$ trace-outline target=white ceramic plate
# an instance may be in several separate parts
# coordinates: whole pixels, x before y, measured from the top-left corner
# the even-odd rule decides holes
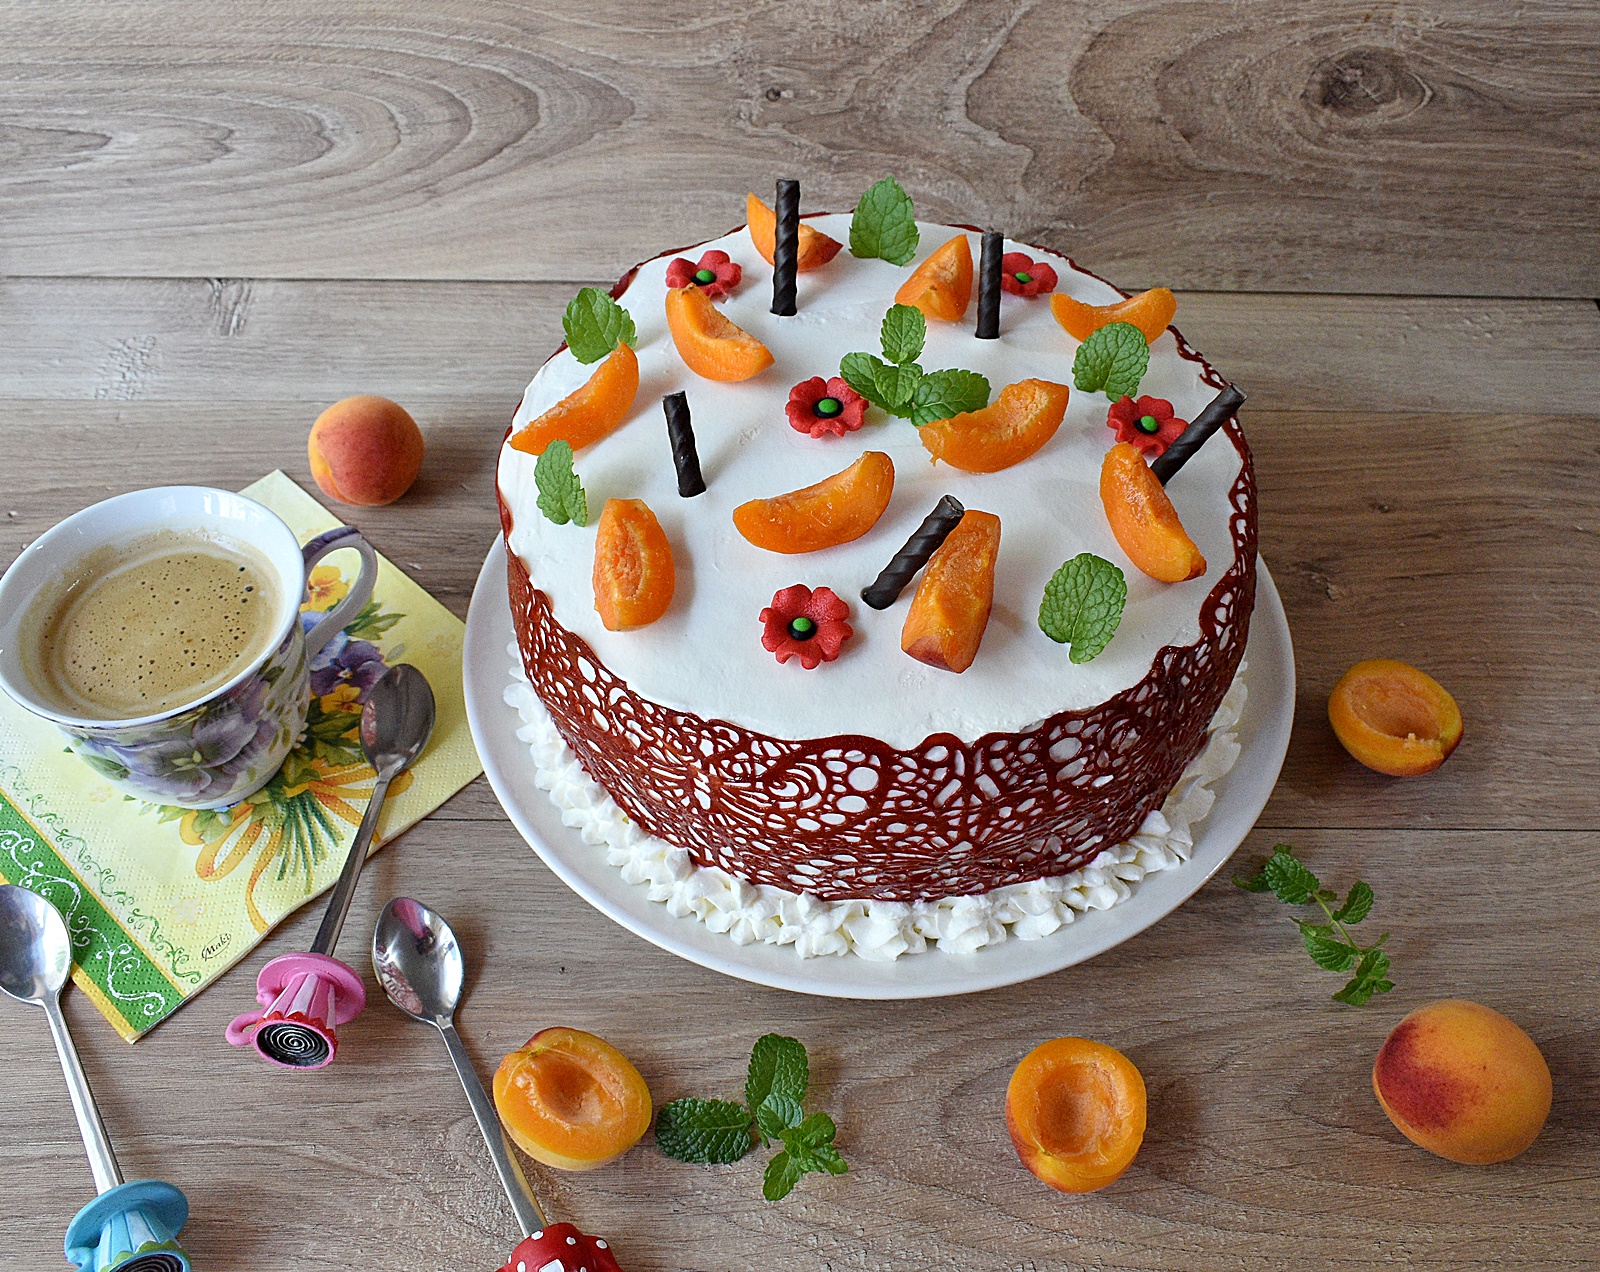
[[[797,992],[856,999],[904,999],[950,995],[991,989],[1042,976],[1098,955],[1145,929],[1181,905],[1224,864],[1252,828],[1277,780],[1288,746],[1295,700],[1294,664],[1290,636],[1281,601],[1264,562],[1258,561],[1257,597],[1248,645],[1248,701],[1237,731],[1242,750],[1235,767],[1212,787],[1218,799],[1199,829],[1192,860],[1177,868],[1146,876],[1129,899],[1107,910],[1087,912],[1045,939],[1012,940],[963,956],[932,949],[885,964],[852,956],[800,958],[791,947],[758,943],[742,946],[691,917],[673,918],[662,904],[646,900],[646,886],[625,884],[618,869],[606,863],[604,847],[585,843],[535,782],[535,768],[528,746],[516,737],[522,719],[503,699],[512,661],[506,647],[515,639],[507,592],[505,548],[498,537],[480,573],[466,622],[464,673],[467,716],[487,777],[511,821],[555,874],[604,915],[665,950],[726,975]]]

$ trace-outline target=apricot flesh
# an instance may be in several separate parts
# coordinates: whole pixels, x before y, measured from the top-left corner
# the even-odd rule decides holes
[[[1067,1037],[1040,1044],[1019,1063],[1008,1085],[1005,1104],[1007,1128],[1022,1163],[1042,1181],[1062,1192],[1083,1193],[1102,1188],[1122,1175],[1137,1155],[1146,1128],[1147,1102],[1145,1084],[1137,1067],[1116,1049],[1087,1039]]]
[[[1174,294],[1166,288],[1158,287],[1122,301],[1100,306],[1089,305],[1063,293],[1056,293],[1051,300],[1052,315],[1069,335],[1081,342],[1096,330],[1113,322],[1126,322],[1138,327],[1150,344],[1166,329],[1175,315],[1177,304]]]
[[[667,291],[665,305],[668,326],[679,355],[690,370],[706,379],[722,382],[737,382],[750,378],[774,363],[773,356],[765,345],[726,317],[700,287],[692,285]]]
[[[843,248],[840,242],[801,221],[799,229],[798,250],[796,272],[801,273],[810,271],[828,263]],[[747,219],[752,242],[758,252],[768,264],[773,264],[775,253],[776,219],[775,211],[751,192],[747,197]]]
[[[1068,386],[1040,379],[1028,379],[1005,386],[991,405],[927,424],[918,430],[920,439],[933,458],[968,472],[991,473],[1020,463],[1038,451],[1055,435],[1063,420],[1070,392]]]
[[[1108,452],[1101,468],[1100,495],[1113,535],[1132,563],[1148,576],[1162,582],[1180,582],[1202,576],[1207,568],[1205,559],[1184,529],[1179,517],[1158,478],[1150,470],[1142,454],[1129,443],[1118,443]]]
[[[522,1047],[504,1057],[494,1077],[493,1096],[503,1127],[516,1145],[535,1160],[563,1170],[588,1170],[614,1160],[636,1144],[650,1124],[653,1108],[648,1087],[636,1068],[622,1053],[599,1037],[581,1030],[559,1027],[539,1031]]]
[[[316,419],[308,437],[308,456],[311,472],[319,488],[330,497],[344,503],[361,506],[378,506],[396,501],[410,488],[420,471],[425,451],[422,433],[409,413],[393,401],[373,394],[343,399],[324,410]]]
[[[963,317],[970,302],[973,282],[973,262],[966,234],[959,234],[938,248],[918,266],[896,292],[895,303],[917,307],[927,317],[947,321],[958,321]]]
[[[1462,715],[1453,697],[1433,678],[1404,662],[1376,659],[1363,661],[1349,669],[1334,688],[1328,703],[1329,720],[1338,738],[1352,756],[1367,767],[1394,777],[1419,776],[1436,770],[1459,744],[1463,731]]]
[[[1544,1057],[1532,1039],[1511,1020],[1491,1008],[1466,1000],[1445,1000],[1420,1008],[1403,1019],[1388,1036],[1373,1065],[1373,1087],[1379,1102],[1392,1122],[1408,1139],[1435,1154],[1463,1164],[1489,1164],[1511,1159],[1526,1150],[1538,1136],[1548,1116],[1552,1100],[1552,1080]]]
[[[637,358],[632,348],[624,343],[618,345],[600,364],[584,384],[516,432],[509,443],[514,449],[537,457],[554,441],[563,439],[576,451],[601,439],[621,424],[630,410],[639,386],[639,372]]]
[[[902,631],[902,651],[926,665],[960,674],[975,660],[992,608],[996,565],[1002,524],[995,514],[969,509],[929,560],[910,607]]]
[[[894,487],[894,465],[889,455],[869,450],[844,470],[806,488],[765,499],[751,500],[737,507],[732,514],[736,528],[747,541],[769,551],[792,554],[812,552],[854,540],[869,531],[887,508]]]
[[[631,630],[657,621],[670,606],[675,590],[675,568],[670,545],[653,511],[640,499],[608,499],[603,509],[597,528],[593,573],[595,607],[608,631]]]

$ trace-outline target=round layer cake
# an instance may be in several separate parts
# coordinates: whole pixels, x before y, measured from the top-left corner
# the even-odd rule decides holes
[[[578,764],[642,833],[686,853],[688,864],[813,901],[921,903],[1068,875],[1139,832],[1199,755],[1243,657],[1255,588],[1256,510],[1251,455],[1235,418],[1195,455],[1166,488],[1185,528],[1209,564],[1201,578],[1160,584],[1136,569],[1113,537],[1098,491],[1102,462],[1113,440],[1106,396],[1073,389],[1060,431],[1031,458],[996,473],[968,473],[931,460],[912,423],[872,409],[858,432],[815,438],[791,428],[784,411],[791,387],[814,376],[834,377],[848,352],[879,353],[879,324],[913,267],[956,234],[967,233],[976,260],[980,235],[960,228],[919,222],[920,247],[906,267],[843,253],[798,278],[798,314],[772,315],[772,271],[745,230],[641,264],[613,292],[636,324],[640,387],[625,423],[575,456],[592,511],[611,498],[643,499],[671,542],[677,589],[666,615],[644,629],[608,631],[597,614],[592,580],[596,526],[556,525],[538,511],[534,456],[503,446],[497,475],[512,607],[525,677]],[[916,582],[882,612],[861,604],[860,594],[946,492],[1002,522],[992,610],[975,662],[959,675],[926,665],[902,653],[900,635]],[[744,540],[731,519],[737,505],[807,486],[843,469],[869,449],[892,457],[896,481],[887,512],[857,540],[801,556],[766,551]],[[664,319],[668,263],[715,248],[743,267],[742,281],[718,308],[772,351],[775,365],[740,383],[701,379],[680,358]],[[1029,377],[1070,384],[1076,343],[1053,318],[1048,297],[1005,295],[997,341],[974,337],[975,303],[961,323],[930,322],[921,367],[975,370],[999,389]],[[1087,551],[1121,567],[1129,589],[1120,627],[1100,655],[1079,665],[1039,627],[1044,586],[1064,562]],[[835,660],[808,671],[763,649],[759,612],[794,583],[829,588],[850,602],[854,634]],[[1139,393],[1169,400],[1180,418],[1193,419],[1225,383],[1171,328],[1155,340]],[[536,373],[513,419],[513,433],[584,384],[594,370],[563,348]],[[707,491],[680,498],[661,398],[686,391]],[[1055,267],[1059,291],[1096,305],[1123,295],[1065,258],[1028,245],[1005,245]],[[848,243],[850,216],[821,215],[805,223]]]

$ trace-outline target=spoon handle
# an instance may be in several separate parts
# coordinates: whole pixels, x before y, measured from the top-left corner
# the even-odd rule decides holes
[[[505,1191],[517,1219],[522,1234],[527,1237],[546,1228],[545,1219],[506,1143],[496,1109],[476,1072],[452,1021],[436,1021]]]
[[[66,1080],[72,1104],[98,1193],[104,1193],[122,1184],[123,1178],[106,1129],[101,1118],[56,998],[47,995],[42,1002]]]
[[[376,782],[339,878],[330,899],[322,922],[311,946],[311,953],[331,956],[336,945],[356,888],[369,847],[375,833],[392,775],[380,775]]]

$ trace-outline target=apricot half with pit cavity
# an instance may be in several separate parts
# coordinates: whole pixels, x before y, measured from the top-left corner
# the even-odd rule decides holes
[[[576,1029],[560,1027],[542,1030],[501,1062],[493,1082],[493,1096],[503,1127],[520,1149],[536,1160],[559,1169],[587,1170],[610,1162],[636,1144],[650,1124],[653,1109],[648,1087],[636,1068],[620,1051],[595,1035]]]
[[[1367,767],[1392,776],[1406,777],[1424,775],[1439,767],[1458,745],[1464,730],[1461,713],[1453,697],[1433,678],[1406,663],[1385,659],[1363,660],[1348,670],[1335,687],[1329,699],[1328,715],[1336,736],[1353,757]]]
[[[1105,1187],[1123,1174],[1139,1151],[1146,1127],[1147,1099],[1143,1076],[1128,1058],[1112,1047],[1085,1038],[1057,1038],[1034,1049],[1018,1065],[1008,1085],[1005,1108],[1008,1132],[1024,1165],[1041,1180],[1062,1192],[1083,1193]]]

